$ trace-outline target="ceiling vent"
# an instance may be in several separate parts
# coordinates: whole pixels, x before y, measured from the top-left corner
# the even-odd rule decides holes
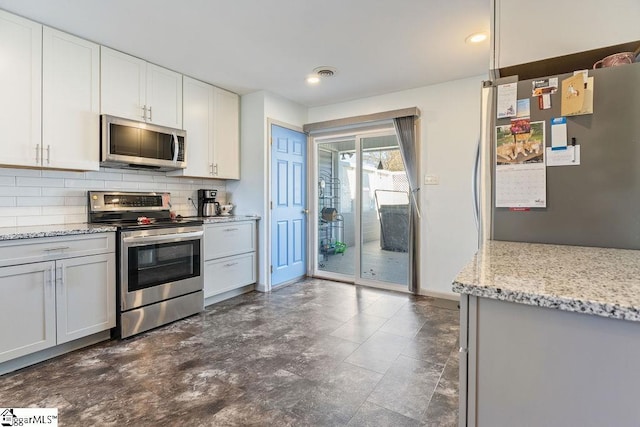
[[[334,76],[337,72],[336,68],[325,66],[321,66],[323,67],[318,67],[313,70],[315,74],[322,78],[328,78]]]

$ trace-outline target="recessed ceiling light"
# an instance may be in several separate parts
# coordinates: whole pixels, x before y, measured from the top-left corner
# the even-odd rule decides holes
[[[318,84],[320,81],[320,77],[316,75],[311,75],[313,76],[309,76],[306,78],[306,82],[309,84]]]
[[[474,33],[468,36],[465,40],[466,43],[476,44],[485,41],[488,37],[487,33],[481,32],[477,33]]]

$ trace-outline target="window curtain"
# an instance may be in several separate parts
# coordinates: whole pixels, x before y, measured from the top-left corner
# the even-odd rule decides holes
[[[420,287],[419,279],[420,275],[419,239],[420,235],[420,220],[421,216],[418,191],[420,190],[419,183],[419,152],[416,137],[416,116],[407,116],[393,119],[395,129],[402,158],[404,164],[408,179],[410,194],[408,255],[409,261],[408,287],[409,291],[415,294],[419,293]]]

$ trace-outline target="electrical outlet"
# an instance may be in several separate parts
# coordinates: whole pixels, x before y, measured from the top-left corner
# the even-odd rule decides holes
[[[426,174],[424,178],[424,184],[427,185],[438,185],[439,183],[439,177],[436,175],[434,175]]]

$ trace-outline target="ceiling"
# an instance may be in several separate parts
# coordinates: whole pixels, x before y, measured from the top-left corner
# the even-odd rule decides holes
[[[469,46],[463,41],[470,33],[489,30],[490,0],[324,0],[317,2],[300,0],[0,0],[0,8],[161,65],[241,94],[266,90],[308,107],[325,105],[423,86],[456,79],[485,74],[489,67],[489,42]],[[304,78],[319,66],[337,67],[338,73],[315,86],[309,86]]]

